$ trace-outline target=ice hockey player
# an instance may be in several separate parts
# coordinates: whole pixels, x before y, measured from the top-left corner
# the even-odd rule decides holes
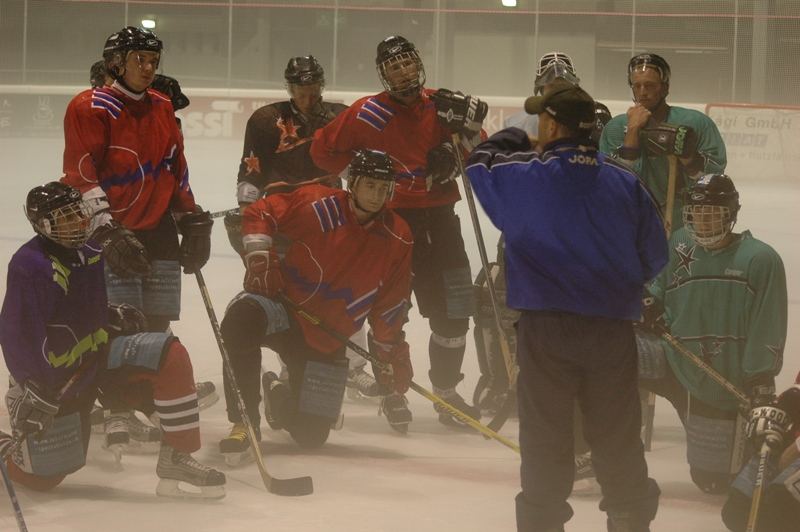
[[[646,297],[643,326],[656,335],[638,334],[641,386],[667,398],[673,405],[685,426],[687,435],[687,456],[692,480],[702,490],[709,493],[725,493],[733,477],[742,466],[743,432],[737,428],[737,415],[741,406],[735,398],[702,370],[658,337],[663,327],[749,397],[753,406],[768,404],[774,396],[774,378],[780,370],[787,329],[787,289],[783,263],[777,252],[747,231],[733,233],[740,206],[739,195],[731,178],[723,174],[708,174],[693,182],[685,194],[683,212],[684,227],[674,232],[669,243],[671,261],[649,288],[652,297]]]
[[[317,167],[308,153],[314,132],[330,122],[348,106],[342,104],[322,101],[325,82],[324,68],[313,55],[290,58],[283,75],[290,100],[269,104],[256,110],[249,119],[246,127],[243,152],[238,172],[237,197],[240,212],[263,195],[286,192],[307,184],[319,183],[341,189],[339,177]],[[365,369],[366,361],[348,349],[347,354],[350,364],[348,379],[348,395],[352,397],[377,397],[378,386],[375,380]],[[231,245],[242,256],[241,214],[232,214],[225,217],[225,225]],[[285,252],[285,243],[280,234],[275,237],[274,247],[280,253]],[[362,331],[352,339],[365,348],[366,342]],[[285,366],[281,373],[285,377]]]
[[[259,380],[262,345],[276,351],[288,367],[288,384],[281,382],[273,372],[263,374],[265,417],[273,429],[285,429],[301,447],[315,448],[326,442],[332,424],[338,420],[347,374],[347,362],[344,345],[282,304],[284,296],[340,333],[348,337],[369,321],[371,342],[381,359],[392,364],[393,378],[378,372],[383,385],[392,389],[389,401],[402,402],[412,376],[408,345],[402,332],[410,294],[412,239],[407,223],[386,207],[395,185],[395,173],[387,153],[358,149],[349,168],[348,191],[315,184],[305,186],[287,194],[268,195],[245,209],[243,224],[246,272],[243,291],[229,305],[220,328],[248,414],[259,434]],[[225,379],[228,418],[233,424],[230,435],[219,443],[228,464],[237,465],[250,445],[229,381]],[[278,230],[290,241],[285,257],[281,259],[271,246]],[[391,419],[398,430],[405,430],[410,419]]]
[[[671,69],[665,59],[656,54],[644,53],[633,57],[628,63],[628,82],[632,92],[634,104],[626,113],[613,118],[604,129],[600,142],[600,150],[631,166],[653,193],[663,212],[667,204],[669,165],[666,157],[651,154],[639,143],[643,128],[650,128],[667,123],[673,125],[690,127],[696,136],[696,149],[688,156],[678,159],[679,163],[672,219],[672,231],[681,226],[682,191],[694,180],[708,173],[722,173],[726,165],[726,148],[714,121],[700,111],[669,105],[666,101],[670,87]]]
[[[414,44],[401,36],[389,36],[377,45],[376,69],[385,91],[359,99],[327,126],[316,131],[310,153],[317,165],[332,173],[339,173],[346,167],[354,150],[364,148],[386,151],[394,162],[398,178],[395,194],[390,207],[408,223],[414,236],[413,265],[413,287],[420,313],[429,320],[431,334],[429,342],[430,378],[435,393],[471,417],[480,418],[480,410],[466,403],[456,390],[456,386],[463,378],[461,371],[470,316],[474,313],[475,304],[470,267],[454,206],[460,197],[455,179],[457,170],[451,132],[440,123],[432,96],[445,93],[424,88],[425,70],[419,53]],[[478,134],[484,117],[474,114],[480,110],[485,115],[486,105],[475,97],[462,97],[460,115],[471,114],[471,127],[477,128],[473,136]],[[383,408],[389,420],[396,416],[401,419],[412,418],[407,406],[384,400]],[[460,421],[437,407],[440,422],[459,426]]]
[[[747,429],[747,434],[755,454],[747,466],[740,472],[729,491],[727,500],[722,510],[722,517],[729,530],[736,532],[744,532],[748,521],[759,462],[759,450],[765,441],[769,442],[770,456],[765,473],[764,490],[758,510],[758,532],[788,532],[796,529],[800,519],[800,374],[798,374],[794,386],[783,392],[773,404],[753,409],[750,414]]]
[[[80,190],[93,209],[92,238],[102,246],[105,260],[108,298],[114,304],[128,303],[145,312],[149,332],[168,331],[170,321],[178,320],[180,309],[180,265],[188,274],[205,265],[210,253],[211,218],[196,205],[188,180],[188,172],[183,152],[183,139],[176,123],[172,104],[166,96],[149,88],[155,78],[163,44],[151,31],[127,26],[107,38],[103,52],[105,72],[115,80],[110,87],[93,88],[80,93],[69,103],[65,117],[64,182]],[[106,417],[108,446],[126,446],[130,438],[124,429],[128,421],[135,422],[128,414],[120,412]],[[213,383],[202,383],[200,390],[214,401]],[[178,228],[183,236],[178,243]]]
[[[595,125],[595,103],[583,89],[565,81],[557,81],[542,95],[526,99],[526,112],[539,114],[538,145],[532,146],[528,135],[518,128],[505,128],[477,147],[470,156],[466,172],[487,215],[505,236],[508,306],[522,312],[517,323],[517,357],[520,369],[517,392],[520,419],[521,491],[516,498],[517,526],[520,531],[562,532],[573,511],[567,501],[575,478],[573,416],[574,402],[578,400],[597,478],[604,495],[599,507],[607,513],[609,532],[646,532],[657,511],[659,488],[649,476],[639,432],[641,415],[637,387],[637,356],[631,320],[639,317],[642,289],[667,262],[666,239],[657,208],[635,175],[601,155],[588,139]]]
[[[96,88],[107,87],[112,85],[114,80],[107,72],[105,66],[105,61],[101,59],[92,64],[90,71],[90,83],[91,87]]]
[[[36,490],[49,490],[84,465],[90,432],[89,414],[98,389],[110,400],[133,409],[143,400],[154,402],[163,433],[156,471],[160,480],[156,493],[165,496],[193,496],[218,498],[224,496],[225,475],[195,461],[191,454],[200,448],[199,417],[192,368],[187,351],[177,338],[166,332],[145,332],[145,316],[131,305],[109,305],[106,298],[103,260],[99,246],[89,239],[93,212],[78,190],[58,181],[33,188],[27,195],[25,213],[37,235],[16,251],[8,266],[7,286],[0,319],[0,343],[11,378],[6,400],[15,439],[27,437],[19,450],[6,458],[10,475],[16,482]],[[179,482],[191,484],[198,489],[191,492],[181,490]],[[2,434],[0,446],[7,449],[11,436]]]

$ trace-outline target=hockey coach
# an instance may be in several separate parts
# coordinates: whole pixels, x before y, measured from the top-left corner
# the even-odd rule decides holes
[[[517,326],[518,335],[520,444],[522,450],[521,491],[515,499],[518,531],[560,532],[573,513],[568,501],[574,478],[573,439],[573,403],[577,399],[584,417],[584,430],[603,495],[599,508],[608,514],[608,531],[646,532],[656,513],[660,491],[655,481],[649,478],[639,433],[641,418],[637,387],[637,353],[631,321],[640,319],[643,285],[655,277],[667,262],[667,248],[662,219],[648,191],[633,173],[598,152],[588,139],[595,124],[594,101],[582,88],[558,81],[543,95],[526,99],[525,111],[539,116],[538,139],[534,147],[525,132],[514,127],[502,130],[477,147],[468,160],[467,174],[487,215],[505,238],[509,307],[522,311]]]

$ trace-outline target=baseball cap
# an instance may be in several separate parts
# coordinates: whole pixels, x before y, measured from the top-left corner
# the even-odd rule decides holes
[[[524,107],[528,114],[538,114],[545,112],[551,115],[556,121],[573,129],[589,130],[595,127],[595,103],[589,94],[581,88],[563,80],[556,80],[545,94],[540,96],[532,96],[526,99]]]

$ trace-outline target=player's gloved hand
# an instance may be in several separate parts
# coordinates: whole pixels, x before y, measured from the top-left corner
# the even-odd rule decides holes
[[[442,184],[452,181],[456,179],[458,170],[456,160],[455,148],[451,142],[445,142],[431,149],[427,155],[427,169],[429,178],[433,183]]]
[[[446,89],[440,89],[431,95],[439,120],[449,129],[466,137],[472,137],[481,130],[482,124],[488,112],[488,105],[478,98],[458,92],[454,92]]]
[[[784,435],[789,431],[792,422],[790,417],[787,412],[776,405],[767,405],[754,408],[750,411],[745,431],[748,438],[758,448],[765,442],[773,449],[778,449],[782,447]]]
[[[396,393],[403,394],[408,391],[413,375],[413,370],[410,359],[409,346],[407,342],[403,341],[393,344],[385,344],[378,342],[373,339],[372,343],[376,348],[378,358],[382,361],[390,364],[391,372],[387,370],[381,370],[376,376],[381,384],[394,390]]]
[[[206,211],[184,214],[177,223],[182,236],[181,240],[179,260],[185,274],[191,274],[199,271],[207,262],[210,256],[211,238],[211,231],[213,223],[210,212]]]
[[[669,332],[669,328],[666,322],[665,315],[665,308],[663,303],[660,299],[648,294],[642,298],[642,319],[634,325],[644,331],[659,336],[665,332]]]
[[[151,271],[150,261],[145,248],[132,232],[114,221],[101,226],[91,236],[101,245],[106,262],[113,273],[120,277],[126,278],[149,275]]]
[[[689,160],[697,154],[697,135],[692,127],[666,123],[662,123],[656,126],[644,127],[640,133],[640,147],[652,156],[662,156],[673,155],[683,160]]]
[[[50,398],[40,386],[32,380],[27,380],[24,385],[17,385],[11,389],[7,395],[7,404],[12,423],[13,429],[27,435],[41,433],[49,428],[59,410],[59,403],[54,399]]]
[[[244,258],[245,262],[246,271],[244,283],[244,289],[249,292],[266,296],[267,297],[275,297],[283,288],[283,281],[280,266],[279,258],[275,252],[268,250],[260,250],[247,253]]]
[[[146,331],[147,327],[147,321],[145,315],[138,309],[132,305],[126,303],[118,304],[114,304],[108,303],[108,322],[107,327],[111,336],[113,337],[130,335]]]
[[[750,408],[756,408],[762,406],[774,404],[776,399],[775,392],[775,387],[774,376],[767,374],[761,374],[752,376],[746,380],[743,387],[745,394],[750,398]]]
[[[242,214],[235,212],[230,212],[224,216],[224,224],[227,234],[229,242],[234,250],[242,257],[244,254],[244,247],[243,247],[241,230],[242,226]]]

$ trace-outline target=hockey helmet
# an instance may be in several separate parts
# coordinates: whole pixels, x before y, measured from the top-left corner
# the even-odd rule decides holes
[[[285,70],[284,75],[287,85],[309,85],[318,83],[324,86],[324,70],[320,64],[314,56],[308,55],[309,56],[294,57],[290,59]]]
[[[737,219],[737,215],[740,208],[739,195],[730,177],[724,174],[706,174],[700,178],[685,191],[682,217],[684,224],[693,240],[702,247],[713,248],[730,233]]]
[[[656,54],[645,53],[634,56],[629,62],[628,67],[628,84],[632,86],[632,74],[637,71],[643,71],[649,68],[656,70],[659,74],[660,78],[663,83],[669,84],[671,73],[670,66],[664,58]]]
[[[557,51],[546,53],[540,58],[536,73],[536,77],[534,83],[534,94],[537,95],[543,93],[545,86],[551,83],[557,79],[563,79],[574,85],[579,85],[580,81],[574,68],[572,60],[569,55]]]
[[[356,151],[349,167],[347,188],[353,194],[358,183],[364,177],[390,182],[390,189],[387,200],[392,197],[394,189],[396,174],[391,158],[387,153],[377,150],[361,149]]]
[[[596,144],[598,144],[603,130],[606,124],[610,121],[612,117],[608,108],[608,107],[601,103],[595,101],[595,116],[596,120],[594,129],[591,134],[591,140]]]
[[[402,36],[394,35],[386,38],[377,45],[376,67],[381,81],[386,91],[393,96],[400,97],[410,96],[418,93],[424,85],[426,78],[425,69],[418,51],[414,44]]]
[[[124,66],[129,51],[148,51],[161,53],[163,46],[163,42],[151,31],[146,29],[128,26],[108,37],[105,44],[103,52],[103,56],[107,70],[114,79],[120,79],[124,73]]]
[[[92,214],[90,207],[83,199],[79,190],[60,182],[55,181],[34,188],[28,193],[24,209],[27,218],[37,233],[50,240],[62,246],[69,248],[77,248],[83,245],[89,237]]]

